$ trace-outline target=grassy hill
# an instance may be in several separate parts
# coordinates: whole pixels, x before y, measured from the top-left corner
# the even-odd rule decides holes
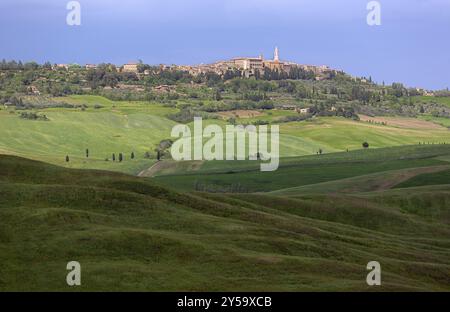
[[[68,104],[85,105],[85,108],[56,108],[36,109],[32,111],[47,116],[48,121],[23,119],[18,116],[21,111],[1,109],[0,114],[0,153],[26,157],[72,168],[102,169],[127,173],[135,175],[152,165],[155,161],[143,158],[146,152],[154,153],[155,148],[161,140],[169,139],[171,130],[176,123],[166,117],[179,110],[155,102],[133,101],[112,101],[102,97],[85,95],[51,99],[51,101],[63,101]],[[362,142],[368,141],[372,148],[377,148],[416,144],[420,142],[438,143],[445,142],[450,143],[450,133],[448,129],[432,123],[418,125],[405,123],[400,126],[375,124],[336,117],[320,117],[309,121],[280,123],[281,134],[280,145],[281,156],[290,157],[316,154],[320,149],[326,153],[360,149]],[[271,118],[278,115],[295,114],[286,110],[260,111],[258,119]],[[111,162],[112,153],[124,153],[125,161],[119,164]],[[225,120],[218,119],[205,120],[205,124],[216,123],[225,126]],[[128,160],[132,151],[137,157],[132,161]],[[238,118],[237,122],[249,122],[248,118]],[[90,151],[90,157],[86,160],[85,153],[87,147]],[[65,163],[65,155],[70,155],[71,162]]]
[[[279,196],[300,196],[306,194],[350,193],[370,192],[374,191],[385,190],[396,187],[409,186],[416,186],[410,183],[410,180],[414,180],[418,177],[432,175],[440,178],[439,183],[433,183],[439,181],[429,181],[428,185],[447,184],[449,180],[444,181],[450,165],[445,166],[437,166],[413,168],[385,171],[343,179],[334,180],[326,182],[283,189],[271,192],[273,194]]]
[[[422,186],[431,185],[450,184],[450,170],[444,170],[439,172],[426,172],[416,176],[412,177],[406,181],[403,182],[396,185],[397,188],[408,187]]]
[[[181,193],[159,185],[155,181],[111,172],[68,169],[11,156],[0,156],[0,277],[0,290],[49,290],[70,291],[65,282],[67,261],[78,260],[82,267],[82,286],[75,290],[200,290],[266,291],[361,290],[449,290],[450,229],[449,224],[450,190],[446,187],[424,187],[413,192],[401,189],[357,195],[319,195],[291,198],[260,194],[232,194]],[[367,262],[377,260],[382,264],[382,287],[369,289],[365,282]],[[411,206],[411,197],[421,197],[415,206]],[[427,207],[433,207],[432,214],[427,213]]]
[[[155,114],[136,113],[128,115],[122,112],[110,110],[90,110],[86,111],[63,109],[51,109],[42,111],[50,121],[35,121],[22,119],[15,115],[0,110],[0,127],[3,135],[0,140],[0,151],[4,153],[10,153],[70,167],[102,169],[136,173],[151,165],[154,161],[144,159],[144,152],[150,152],[154,154],[153,150],[160,141],[170,136],[170,131],[175,122],[168,120],[162,119]],[[112,153],[124,153],[126,161],[120,164],[111,162]],[[86,159],[84,154],[87,147],[90,152],[90,158]],[[70,155],[71,163],[65,164],[65,155]],[[134,161],[130,161],[131,152],[135,153],[137,157]],[[162,107],[155,105],[155,111]]]
[[[424,168],[422,167],[448,166],[449,162],[444,158],[450,156],[450,145],[418,145],[376,149],[360,150],[322,155],[285,158],[280,159],[280,168],[273,172],[260,172],[259,163],[250,161],[236,162],[220,161],[202,162],[168,163],[153,174],[158,182],[185,190],[192,190],[197,189],[218,192],[229,192],[237,188],[245,192],[265,192],[305,186],[311,187],[315,184],[362,176],[395,170]],[[379,174],[381,181],[384,175]],[[321,188],[325,185],[317,185]]]

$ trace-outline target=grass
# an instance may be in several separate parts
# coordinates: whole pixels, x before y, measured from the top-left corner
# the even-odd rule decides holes
[[[266,192],[320,183],[393,170],[444,165],[448,165],[447,161],[436,158],[450,155],[450,145],[419,145],[401,147],[356,151],[315,156],[281,158],[279,169],[273,172],[260,173],[258,162],[236,162],[218,161],[206,162],[191,171],[187,171],[187,167],[191,166],[192,162],[186,162],[184,167],[177,163],[175,169],[171,167],[160,172],[155,178],[158,182],[185,190],[204,189],[221,192],[238,187],[244,191],[253,192]]]
[[[447,171],[438,172],[426,173],[415,176],[397,185],[396,184],[396,188],[403,188],[420,186],[437,185],[443,185],[450,184],[450,170],[445,170]]]
[[[11,156],[0,156],[0,291],[35,291],[51,290],[62,291],[164,291],[354,291],[371,290],[394,291],[449,291],[450,228],[448,220],[450,193],[448,188],[429,188],[419,191],[424,203],[433,207],[433,214],[424,216],[422,207],[411,207],[404,204],[415,193],[399,190],[385,195],[379,192],[359,196],[349,195],[323,195],[289,198],[259,194],[227,194],[182,193],[160,186],[154,181],[112,172],[68,169]],[[80,261],[82,269],[82,286],[75,290],[65,284],[67,261]],[[366,264],[374,259],[382,264],[382,286],[377,289],[366,286]]]
[[[437,124],[441,125],[448,128],[449,126],[450,128],[450,118],[440,117],[436,117],[429,115],[425,115],[418,118],[420,118],[427,121],[433,122]]]
[[[423,131],[423,129],[406,129],[390,126],[376,125],[363,122],[358,122],[342,118],[332,118],[321,118],[311,122],[299,123],[288,123],[281,132],[289,137],[299,137],[306,138],[320,147],[326,152],[360,149],[362,142],[368,142],[372,148],[418,144],[420,142],[448,142],[450,138],[449,130],[444,128],[440,129]]]
[[[34,159],[72,168],[103,169],[136,174],[152,165],[154,161],[144,159],[144,152],[151,152],[161,140],[170,138],[171,129],[176,123],[166,118],[168,114],[174,113],[178,110],[151,102],[115,102],[99,96],[89,96],[84,95],[52,99],[49,100],[89,106],[86,110],[62,108],[51,108],[37,111],[47,116],[51,121],[34,121],[22,119],[14,111],[0,110],[0,152]],[[360,149],[362,142],[367,141],[374,148],[408,145],[423,142],[437,143],[444,142],[450,143],[450,133],[447,128],[424,130],[422,129],[404,129],[353,121],[341,118],[318,118],[311,121],[286,123],[280,124],[281,137],[280,142],[281,157],[291,157],[316,154],[320,149],[326,153]],[[255,118],[272,120],[284,115],[293,114],[288,111],[264,112],[263,116]],[[126,156],[126,161],[120,164],[104,161],[113,154],[121,152]],[[224,127],[225,120],[206,120],[203,124],[217,123]],[[136,159],[132,162],[127,159],[132,151],[136,154]],[[91,157],[87,160],[84,155],[86,147],[90,150]],[[71,163],[65,163],[65,155],[70,155]],[[93,107],[97,104],[102,105],[98,110]]]
[[[110,112],[46,111],[45,113],[51,121],[36,121],[24,120],[13,114],[0,114],[2,134],[0,141],[0,151],[4,153],[10,153],[70,167],[105,169],[136,173],[141,169],[151,165],[152,161],[144,159],[144,153],[148,151],[154,154],[153,150],[162,139],[170,137],[170,132],[173,122],[162,120],[155,116],[143,114],[121,115]],[[124,153],[126,161],[121,164],[104,161],[110,159],[113,152],[118,158],[118,153]],[[89,148],[90,155],[89,160],[85,158],[85,148]],[[137,160],[133,161],[129,160],[131,152],[135,153]],[[65,164],[65,155],[70,155],[71,163]]]
[[[419,96],[414,98],[419,102],[430,103],[436,103],[445,105],[450,107],[450,97],[445,97],[427,96]]]
[[[306,194],[351,193],[367,192],[385,190],[403,185],[405,181],[421,175],[425,172],[432,172],[433,175],[446,178],[445,170],[450,169],[450,164],[446,166],[439,166],[412,168],[397,170],[393,170],[385,171],[364,175],[349,178],[334,180],[326,182],[295,187],[278,190],[270,193],[279,196],[300,196]]]

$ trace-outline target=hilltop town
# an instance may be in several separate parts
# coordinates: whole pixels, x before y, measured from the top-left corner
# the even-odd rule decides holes
[[[409,88],[400,83],[380,84],[373,81],[371,77],[354,77],[342,71],[325,66],[306,65],[280,59],[280,50],[275,47],[273,59],[265,59],[262,55],[258,57],[238,57],[209,64],[191,65],[151,65],[141,62],[131,62],[120,66],[110,63],[78,65],[74,64],[59,64],[12,61],[0,61],[0,104],[6,108],[27,109],[47,107],[71,107],[66,98],[73,95],[92,95],[101,96],[114,101],[154,101],[179,110],[168,117],[179,122],[190,122],[195,115],[207,118],[219,118],[232,119],[248,113],[226,113],[241,110],[277,110],[292,111],[276,118],[277,122],[286,122],[309,119],[319,115],[342,116],[356,120],[359,114],[372,116],[397,115],[412,117],[426,115],[435,118],[449,118],[450,108],[443,103],[450,95],[448,90],[432,91],[416,88]],[[257,119],[251,122],[260,123],[265,121]],[[101,108],[101,104],[95,103],[94,107]]]
[[[324,65],[320,66],[299,64],[294,62],[286,61],[281,61],[278,47],[275,47],[273,59],[269,60],[264,59],[263,55],[256,57],[237,57],[230,60],[216,62],[212,64],[192,66],[176,66],[177,69],[187,71],[192,75],[204,74],[209,72],[213,72],[219,75],[225,75],[227,72],[237,70],[241,71],[243,76],[248,78],[253,76],[264,75],[265,72],[270,71],[276,71],[280,73],[291,74],[294,70],[298,69],[314,72],[316,80],[319,80],[329,78],[330,74],[337,71]]]
[[[189,65],[160,65],[156,67],[160,70],[170,70],[186,72],[195,77],[203,74],[214,73],[222,77],[229,75],[237,75],[247,78],[254,77],[258,78],[271,73],[276,73],[287,78],[294,75],[300,71],[308,72],[314,75],[313,79],[320,80],[328,79],[339,71],[324,65],[319,65],[321,66],[301,64],[289,61],[284,61],[280,59],[279,47],[275,47],[273,59],[266,59],[261,55],[257,57],[236,57],[229,60],[223,60],[215,62],[211,64]],[[131,62],[116,67],[119,72],[132,73],[146,75],[153,74],[155,69],[145,68],[146,66],[141,62]],[[68,69],[72,66],[69,64],[56,64],[51,68],[56,69]],[[99,66],[95,64],[85,64],[85,70],[95,69]]]

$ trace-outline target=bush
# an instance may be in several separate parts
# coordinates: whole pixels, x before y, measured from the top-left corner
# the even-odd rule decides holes
[[[195,116],[196,117],[201,117],[204,119],[217,119],[218,117],[214,115],[203,112],[200,112],[189,109],[182,109],[180,112],[173,114],[168,115],[167,117],[172,120],[181,123],[188,123],[193,121]]]
[[[36,113],[32,112],[21,112],[20,114],[20,118],[24,119],[33,120],[40,120],[47,121],[49,120],[46,115],[40,115]]]

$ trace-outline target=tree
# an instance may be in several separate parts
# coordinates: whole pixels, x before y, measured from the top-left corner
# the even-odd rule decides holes
[[[368,142],[364,142],[362,145],[364,149],[365,147],[365,149],[369,148],[369,143]]]
[[[86,149],[86,158],[89,158],[89,149]]]
[[[214,95],[214,99],[217,101],[221,101],[222,99],[221,93],[220,90],[216,90]]]
[[[131,152],[131,159],[134,159],[135,157],[135,156],[134,152]]]
[[[121,153],[119,153],[119,162],[122,162],[123,160],[123,154]]]
[[[71,161],[70,160],[68,155],[67,154],[65,159],[66,161],[67,162]]]

